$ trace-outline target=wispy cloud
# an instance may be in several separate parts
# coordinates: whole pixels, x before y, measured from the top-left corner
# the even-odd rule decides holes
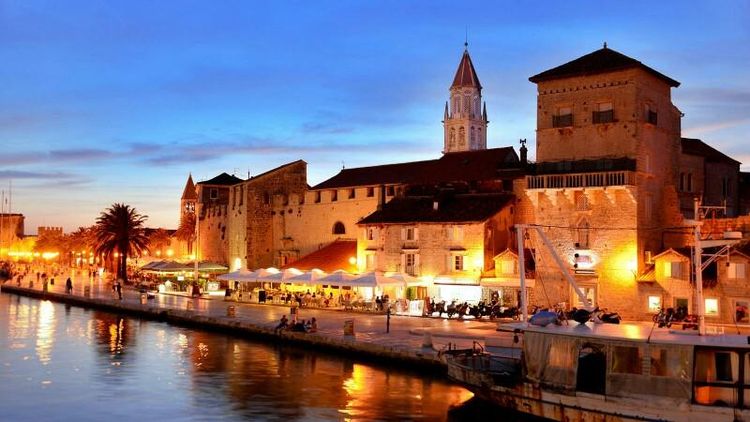
[[[745,118],[741,119],[738,119],[716,122],[684,129],[683,135],[687,137],[693,137],[726,129],[750,124],[750,118]]]
[[[71,179],[77,177],[74,174],[62,172],[43,172],[33,171],[11,170],[0,170],[0,179],[37,179],[52,180]]]
[[[308,122],[304,124],[300,129],[303,133],[308,134],[346,134],[351,133],[355,130],[350,127],[345,127],[329,123],[324,123]]]

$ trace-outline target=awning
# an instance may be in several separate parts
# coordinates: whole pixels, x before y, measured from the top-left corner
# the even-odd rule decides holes
[[[434,278],[433,284],[438,285],[456,285],[479,286],[479,280],[473,277],[456,275],[439,275]]]
[[[516,278],[491,278],[482,278],[479,284],[483,287],[501,287],[520,288],[520,280]],[[535,285],[535,279],[529,279],[525,279],[525,284],[527,288],[533,288]]]
[[[395,286],[404,286],[404,281],[393,278],[387,277],[384,275],[373,272],[369,272],[353,279],[348,282],[342,284],[345,285],[355,287],[372,287]]]

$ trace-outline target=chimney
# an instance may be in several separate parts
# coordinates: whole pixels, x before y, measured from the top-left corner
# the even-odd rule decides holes
[[[520,160],[523,165],[527,164],[527,151],[528,151],[525,145],[527,141],[525,140],[527,139],[520,139],[521,146],[520,149]]]
[[[433,202],[433,211],[438,211],[439,207],[439,201],[436,199],[434,199]]]
[[[385,203],[385,196],[386,190],[385,185],[380,185],[378,194],[378,198],[377,209],[378,211],[382,210]]]

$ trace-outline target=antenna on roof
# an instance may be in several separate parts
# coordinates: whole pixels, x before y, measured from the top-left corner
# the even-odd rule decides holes
[[[345,163],[342,159],[341,164],[342,162],[342,170],[345,169]]]
[[[465,28],[465,41],[464,45],[466,50],[468,49],[468,25],[466,25]]]
[[[607,49],[608,48],[607,43],[608,42],[604,41],[603,46],[604,49]]]

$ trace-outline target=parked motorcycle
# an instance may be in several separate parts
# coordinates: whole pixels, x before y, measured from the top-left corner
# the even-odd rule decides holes
[[[456,301],[454,300],[447,306],[446,311],[447,315],[449,319],[454,315],[457,313],[457,308]]]
[[[457,306],[456,309],[456,313],[459,319],[463,319],[463,318],[468,312],[469,306],[467,302],[464,302],[464,303]]]
[[[480,301],[477,305],[471,306],[469,306],[468,314],[472,316],[476,319],[479,320],[484,316],[486,315],[487,309],[486,311],[487,306],[486,306],[484,301]]]
[[[596,323],[620,324],[621,318],[619,314],[615,312],[608,312],[605,310],[597,308],[593,313],[592,320]]]

